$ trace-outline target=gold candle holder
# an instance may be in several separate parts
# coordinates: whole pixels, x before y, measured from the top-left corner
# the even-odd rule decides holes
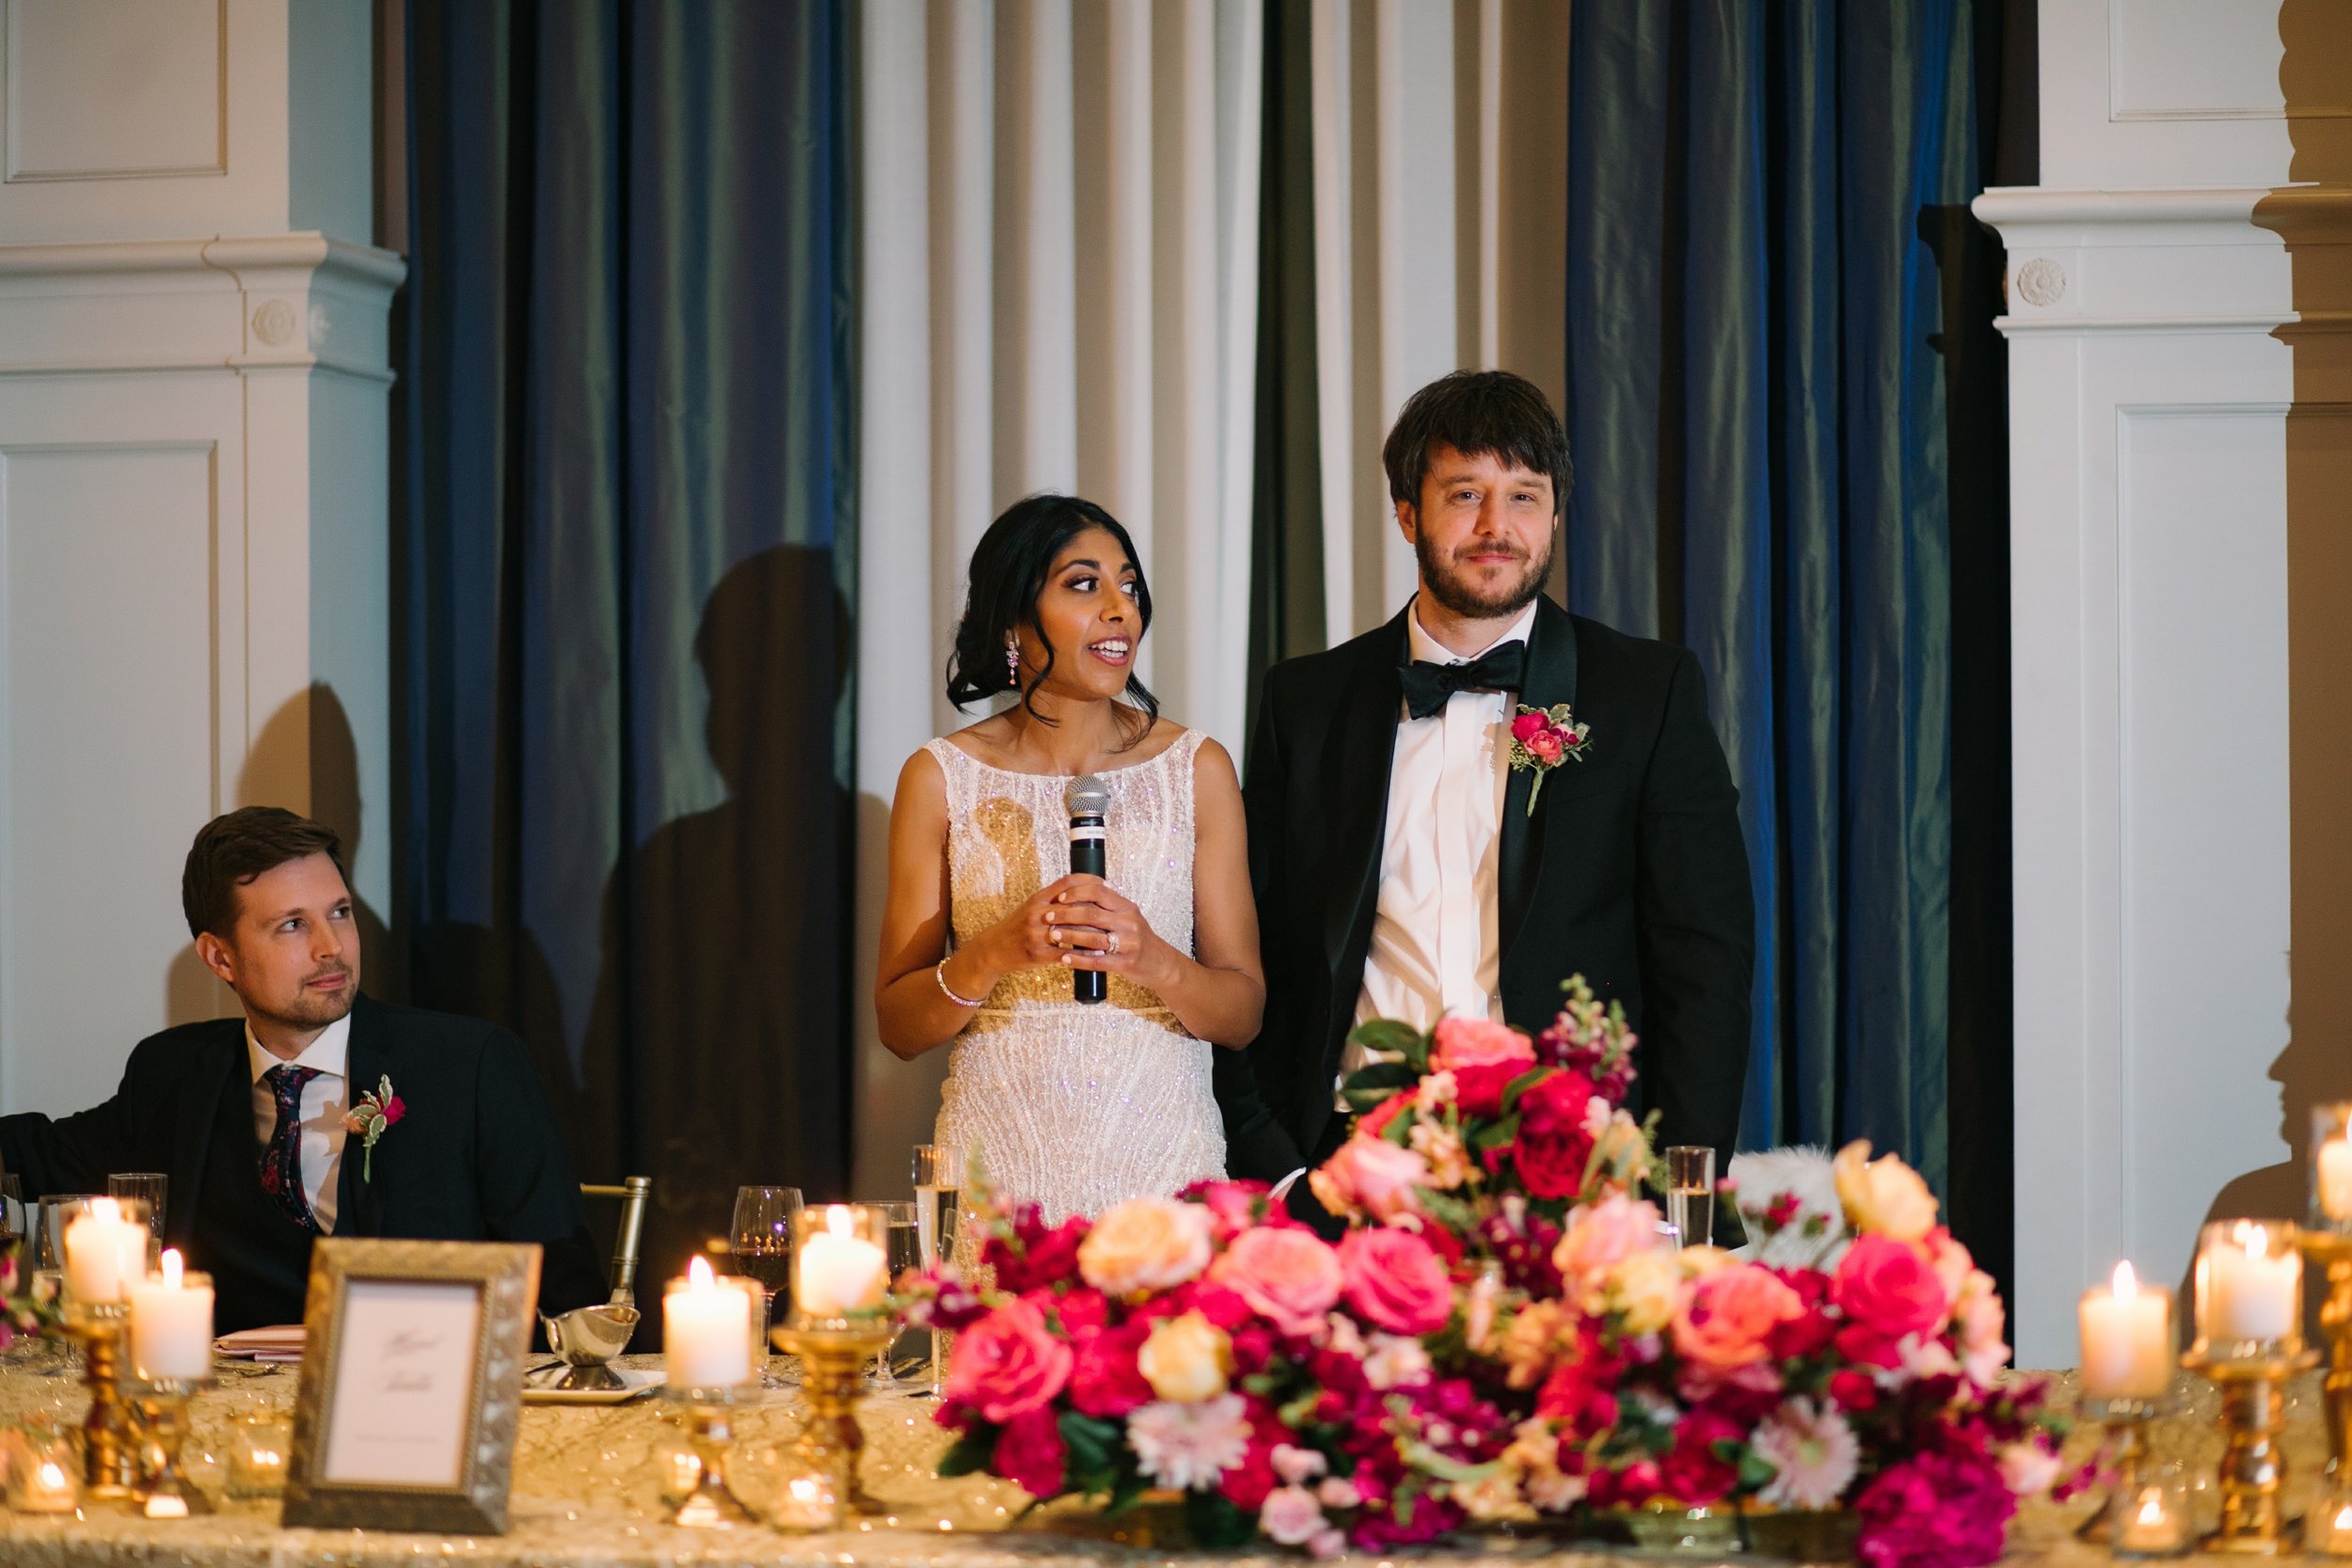
[[[2201,1543],[2203,1551],[2225,1555],[2279,1556],[2298,1551],[2296,1532],[2282,1512],[2286,1462],[2281,1440],[2284,1425],[2284,1385],[2291,1376],[2316,1364],[2315,1353],[2299,1351],[2259,1358],[2217,1360],[2192,1353],[2183,1364],[2215,1382],[2221,1397],[2225,1449],[2217,1472],[2221,1505],[2219,1527]]]
[[[2106,1427],[2105,1451],[2108,1454],[2112,1477],[2103,1506],[2075,1530],[2077,1538],[2090,1544],[2115,1545],[2119,1514],[2140,1491],[2142,1471],[2149,1459],[2147,1427],[2160,1412],[2160,1401],[2153,1399],[2112,1398],[2090,1402],[2088,1411]]]
[[[672,1524],[691,1528],[726,1528],[757,1522],[757,1514],[736,1495],[727,1473],[733,1443],[729,1411],[741,1393],[737,1387],[686,1387],[667,1390],[665,1396],[679,1406],[688,1432],[690,1453],[682,1459],[681,1494],[669,1517]]]
[[[189,1401],[199,1391],[214,1386],[213,1378],[199,1379],[151,1379],[128,1385],[125,1392],[139,1413],[142,1439],[139,1455],[140,1479],[134,1493],[146,1518],[184,1518],[213,1513],[212,1504],[187,1478],[180,1464],[186,1433],[186,1413]]]
[[[123,1398],[120,1386],[128,1311],[122,1303],[73,1303],[69,1307],[61,1330],[83,1349],[86,1385],[90,1389],[90,1402],[84,1425],[84,1494],[91,1499],[121,1499],[133,1497],[138,1481],[138,1441],[131,1407]]]
[[[781,1328],[771,1335],[777,1348],[801,1359],[803,1394],[810,1408],[806,1421],[790,1452],[799,1468],[828,1478],[836,1503],[853,1513],[883,1513],[888,1506],[866,1492],[858,1476],[864,1438],[854,1412],[864,1393],[865,1370],[893,1337],[887,1322],[874,1325],[835,1329]]]

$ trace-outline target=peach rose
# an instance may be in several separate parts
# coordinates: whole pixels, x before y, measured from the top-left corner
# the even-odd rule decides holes
[[[1772,1329],[1804,1316],[1804,1305],[1793,1290],[1768,1270],[1753,1264],[1735,1264],[1698,1281],[1673,1324],[1675,1347],[1701,1373],[1725,1376],[1764,1358]]]
[[[1196,1277],[1208,1265],[1213,1248],[1214,1215],[1201,1205],[1162,1197],[1139,1197],[1118,1204],[1100,1217],[1078,1247],[1079,1271],[1087,1283],[1109,1294],[1122,1296],[1140,1291],[1169,1288]]]
[[[1870,1143],[1859,1139],[1841,1149],[1833,1162],[1836,1187],[1849,1220],[1858,1233],[1875,1233],[1906,1242],[1922,1242],[1935,1224],[1937,1204],[1922,1179],[1892,1152],[1875,1161],[1869,1160]]]
[[[1607,1274],[1603,1295],[1611,1307],[1620,1313],[1626,1331],[1638,1336],[1662,1332],[1674,1319],[1683,1290],[1682,1272],[1674,1254],[1655,1250],[1636,1253],[1614,1265]]]
[[[1454,1076],[1456,1101],[1466,1114],[1489,1117],[1499,1111],[1503,1091],[1510,1082],[1536,1066],[1533,1044],[1525,1035],[1503,1024],[1481,1019],[1455,1016],[1440,1019],[1433,1034],[1429,1067],[1434,1070],[1450,1072]]]
[[[1250,1228],[1240,1233],[1211,1267],[1209,1278],[1239,1294],[1251,1309],[1269,1320],[1285,1334],[1306,1336],[1322,1327],[1327,1312],[1339,1299],[1343,1277],[1337,1251],[1319,1237],[1303,1228]]]
[[[1432,1174],[1426,1158],[1417,1151],[1390,1143],[1383,1137],[1366,1136],[1359,1125],[1359,1132],[1347,1140],[1324,1165],[1310,1174],[1311,1190],[1326,1209],[1336,1214],[1353,1216],[1366,1212],[1385,1224],[1420,1212],[1415,1189],[1431,1181]]]
[[[1162,1402],[1197,1405],[1225,1393],[1231,1368],[1231,1343],[1227,1335],[1196,1310],[1155,1323],[1138,1355],[1138,1368]]]
[[[1655,1250],[1660,1246],[1660,1212],[1649,1201],[1631,1199],[1622,1193],[1613,1193],[1598,1202],[1570,1212],[1568,1228],[1555,1247],[1552,1261],[1565,1279],[1589,1282],[1603,1271],[1640,1252]]]

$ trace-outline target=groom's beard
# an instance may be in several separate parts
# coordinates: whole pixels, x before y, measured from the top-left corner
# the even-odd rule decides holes
[[[1524,566],[1518,578],[1483,591],[1450,562],[1441,562],[1426,533],[1416,536],[1414,546],[1422,580],[1430,595],[1448,611],[1471,619],[1493,619],[1515,614],[1537,598],[1549,578],[1560,535],[1557,527],[1549,533],[1540,556],[1518,555]],[[1481,541],[1478,547],[1488,552],[1495,547],[1494,541]]]

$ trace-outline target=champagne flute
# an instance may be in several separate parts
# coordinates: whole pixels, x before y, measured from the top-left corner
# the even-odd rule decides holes
[[[1711,1244],[1715,1181],[1715,1149],[1705,1146],[1675,1146],[1667,1148],[1669,1222],[1676,1233],[1677,1247]]]
[[[793,1221],[803,1207],[803,1192],[795,1186],[748,1185],[739,1188],[730,1229],[730,1245],[736,1272],[757,1281],[765,1300],[769,1323],[777,1322],[778,1296],[788,1283],[790,1269],[790,1236]],[[771,1388],[785,1386],[771,1370],[771,1359],[763,1344],[758,1354],[763,1386]]]
[[[163,1244],[168,1179],[165,1173],[151,1172],[111,1173],[107,1180],[107,1195],[118,1198],[144,1201],[149,1205],[151,1229],[148,1262],[151,1269],[158,1263]]]
[[[940,1266],[954,1257],[962,1174],[941,1145],[917,1145],[913,1149],[913,1179],[915,1193],[918,1249],[921,1265],[928,1269]],[[951,1338],[945,1329],[930,1329],[930,1393],[936,1398],[944,1392]]]
[[[882,1212],[887,1228],[886,1270],[894,1291],[901,1275],[921,1265],[917,1203],[903,1200],[876,1203],[866,1206]],[[902,1387],[896,1370],[905,1360],[898,1353],[899,1344],[912,1334],[900,1334],[881,1349],[871,1374],[874,1386],[882,1390],[898,1391]]]

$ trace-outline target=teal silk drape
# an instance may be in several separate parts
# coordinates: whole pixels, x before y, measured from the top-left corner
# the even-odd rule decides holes
[[[411,269],[400,405],[405,457],[399,591],[405,747],[402,854],[416,1000],[511,1023],[532,1044],[588,1179],[650,1173],[657,1182],[644,1278],[667,1278],[705,1236],[723,1232],[739,1181],[787,1181],[835,1196],[846,1182],[849,1132],[847,683],[849,247],[842,13],[826,0],[564,0],[559,4],[409,0]]]
[[[1996,254],[1964,216],[1988,165],[2002,16],[1980,0],[1577,0],[1572,43],[1568,301],[1571,439],[1579,472],[1569,528],[1574,609],[1694,649],[1740,787],[1759,911],[1753,1057],[1741,1136],[1745,1146],[1865,1137],[1906,1154],[1951,1198],[1954,1225],[1996,1263],[2008,1254],[2006,514]]]

